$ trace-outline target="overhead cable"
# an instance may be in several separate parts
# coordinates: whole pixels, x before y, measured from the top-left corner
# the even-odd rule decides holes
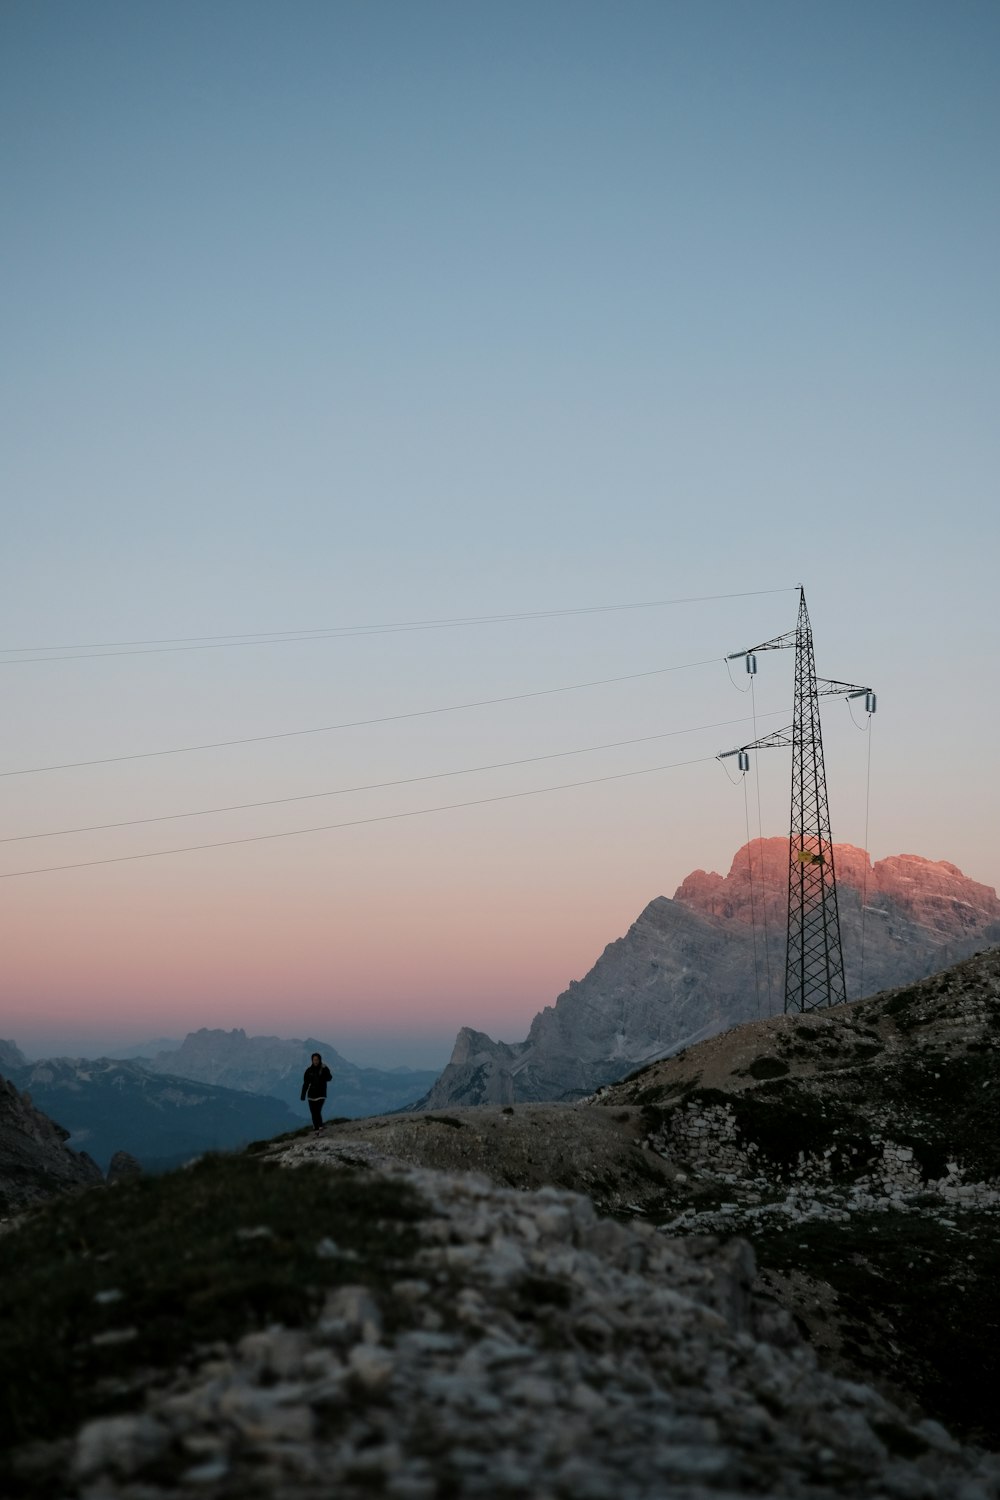
[[[361,625],[310,628],[301,630],[251,631],[230,634],[98,642],[32,647],[0,647],[0,653],[11,658],[0,665],[23,665],[35,662],[97,658],[105,656],[157,654],[248,646],[282,644],[359,636],[473,626],[627,611],[768,595],[795,590],[782,588],[570,608]],[[41,652],[60,653],[40,656]]]
[[[697,764],[707,764],[715,760],[715,756],[709,756],[540,788],[502,794],[432,807],[372,816],[337,823],[242,837],[170,849],[148,851],[3,873],[0,879],[6,879],[142,860],[295,837],[303,835],[425,816],[442,812],[546,795],[552,792],[638,777]]]
[[[596,745],[452,770],[328,790],[155,816],[126,819],[98,825],[90,825],[5,836],[0,836],[0,844],[66,836],[261,808],[362,792],[480,773],[641,744],[746,722],[748,719],[734,719]],[[761,717],[787,715],[788,708]]]
[[[526,700],[635,680],[716,664],[719,658],[709,658],[694,662],[601,679],[479,700],[295,730],[140,752],[134,752],[99,758],[16,769],[0,772],[0,778],[24,775],[42,774],[63,770],[207,751],[345,730],[469,710],[475,708]]]

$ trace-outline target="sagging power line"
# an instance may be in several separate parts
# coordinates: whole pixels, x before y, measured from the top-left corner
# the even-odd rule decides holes
[[[337,823],[229,839],[177,848],[141,852],[3,873],[0,880],[157,858],[212,849],[265,842],[311,834],[425,816],[455,810],[546,795],[555,792],[655,774],[692,765],[708,764],[716,757],[706,756],[679,762],[606,775],[552,786],[507,793],[432,807],[371,816]]]
[[[749,722],[745,717],[589,746],[444,771],[346,787],[161,815],[125,819],[107,823],[41,831],[0,837],[0,844],[74,835],[255,809],[384,789],[516,767],[683,736],[733,724]],[[761,717],[772,717],[787,712],[784,708]]]
[[[147,751],[126,753],[90,759],[0,771],[0,778],[45,774],[52,772],[207,751],[289,739],[466,711],[472,709],[522,701],[642,679],[718,664],[718,658],[712,657],[693,662],[639,672],[472,701],[299,729]]]
[[[29,647],[0,647],[0,655],[11,658],[0,665],[24,665],[48,661],[97,659],[106,656],[156,654],[351,638],[370,635],[444,629],[621,612],[761,596],[791,591],[787,586],[783,588],[579,607],[372,624],[271,631],[249,631],[211,635],[96,642]]]

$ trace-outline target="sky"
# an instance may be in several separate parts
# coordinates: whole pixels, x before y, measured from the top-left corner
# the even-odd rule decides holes
[[[0,12],[0,190],[5,207],[0,286],[0,663],[6,708],[0,758],[0,1032],[31,1052],[93,1051],[208,1026],[323,1039],[362,1064],[442,1066],[461,1024],[513,1041],[642,911],[696,868],[726,870],[747,835],[788,833],[789,752],[758,754],[745,784],[714,757],[790,720],[792,653],[762,655],[754,684],[724,656],[794,628],[800,584],[807,590],[819,673],[876,688],[877,715],[825,702],[824,733],[833,836],[882,856],[916,852],[997,886],[997,610],[1000,326],[1000,8],[977,0],[757,0],[494,0],[148,3],[7,0]]]

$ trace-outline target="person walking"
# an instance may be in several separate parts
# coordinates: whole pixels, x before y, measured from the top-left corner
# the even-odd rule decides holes
[[[315,1051],[311,1058],[311,1065],[305,1070],[300,1098],[308,1101],[314,1132],[321,1132],[324,1128],[322,1117],[322,1110],[327,1096],[327,1086],[332,1080],[331,1070],[323,1064],[321,1054]]]

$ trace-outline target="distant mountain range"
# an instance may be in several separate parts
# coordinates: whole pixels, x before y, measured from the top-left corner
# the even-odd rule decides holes
[[[163,1170],[210,1150],[230,1150],[301,1127],[309,1116],[299,1097],[303,1072],[313,1051],[321,1052],[334,1074],[325,1114],[352,1118],[402,1109],[426,1093],[438,1076],[436,1071],[362,1069],[346,1060],[331,1045],[313,1038],[248,1037],[246,1032],[202,1029],[153,1057],[117,1058],[51,1058],[30,1062],[13,1041],[0,1040],[0,1075],[50,1119],[71,1152],[86,1152],[99,1178],[117,1151],[129,1152],[148,1170]],[[61,1157],[54,1170],[73,1179],[73,1170]]]
[[[467,1027],[459,1031],[449,1065],[418,1107],[572,1099],[625,1076],[635,1068],[747,1020],[783,1010],[788,853],[787,838],[755,840],[738,851],[727,876],[698,870],[685,878],[672,899],[658,897],[647,906],[625,936],[609,945],[588,974],[537,1015],[524,1042],[507,1044]],[[871,863],[866,852],[849,845],[836,845],[835,854],[848,996],[854,998],[918,980],[1000,941],[1000,905],[995,890],[967,878],[955,865],[906,854]]]
[[[149,1170],[178,1165],[208,1150],[228,1150],[299,1127],[304,1121],[279,1100],[199,1083],[178,1076],[155,1074],[135,1062],[109,1059],[56,1058],[30,1063],[22,1060],[21,1064],[6,1062],[1,1070],[15,1089],[27,1094],[32,1105],[56,1122],[72,1151],[85,1152],[104,1172],[116,1151],[127,1151]]]
[[[116,1046],[108,1050],[107,1055],[115,1059],[126,1060],[147,1061],[158,1054],[178,1049],[181,1045],[181,1039],[164,1037],[147,1040],[143,1042]]]
[[[380,1069],[359,1067],[341,1056],[330,1043],[313,1038],[287,1039],[271,1036],[248,1036],[243,1029],[224,1030],[203,1028],[188,1035],[176,1050],[162,1052],[145,1062],[151,1070],[233,1090],[270,1095],[302,1110],[299,1101],[303,1074],[313,1052],[320,1052],[334,1076],[328,1095],[327,1115],[354,1118],[372,1114],[388,1113],[407,1106],[427,1092],[438,1076],[438,1070]]]

